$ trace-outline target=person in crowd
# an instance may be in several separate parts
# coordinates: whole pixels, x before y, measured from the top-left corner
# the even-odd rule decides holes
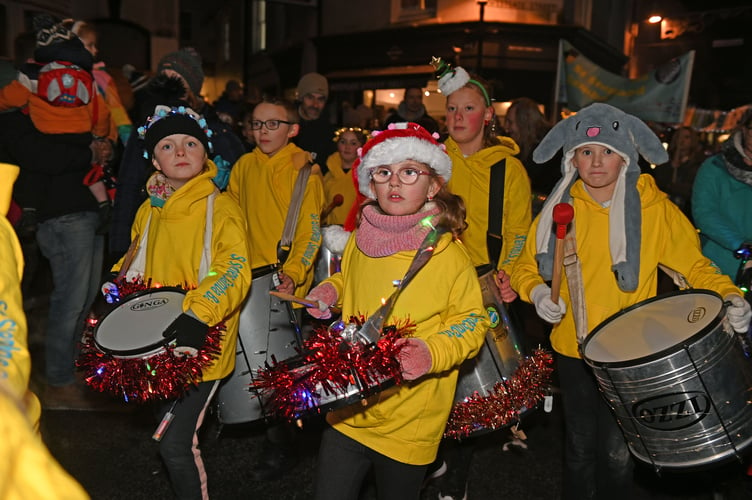
[[[192,48],[184,48],[163,56],[159,62],[156,75],[142,88],[135,93],[135,103],[131,113],[132,123],[143,124],[158,104],[189,107],[204,117],[212,133],[213,153],[212,159],[220,173],[214,180],[222,190],[226,186],[231,166],[245,151],[239,138],[228,125],[221,121],[200,96],[204,78],[201,56]],[[136,212],[147,196],[144,187],[153,170],[153,165],[143,157],[143,149],[136,134],[132,134],[122,156],[118,172],[118,182],[109,236],[109,253],[116,258],[124,254],[130,246],[130,231]]]
[[[356,193],[351,170],[358,156],[358,151],[366,142],[369,132],[358,127],[344,127],[337,130],[334,135],[334,141],[337,146],[337,152],[333,153],[327,160],[328,171],[324,177],[324,185],[327,206],[333,206],[326,219],[321,223],[343,225],[346,218],[356,198]],[[338,194],[341,198],[341,203],[336,206],[331,205]]]
[[[692,190],[696,174],[705,157],[699,134],[690,127],[683,126],[677,128],[672,135],[668,148],[669,161],[659,165],[649,171],[654,177],[659,188],[669,195],[670,199],[692,220],[691,202]]]
[[[92,164],[91,131],[75,134],[44,134],[37,129],[29,115],[19,110],[0,114],[0,160],[20,166],[20,173],[12,195],[21,207],[32,207],[36,224],[36,239],[41,254],[48,260],[52,278],[45,341],[44,367],[46,387],[42,394],[42,405],[48,409],[92,409],[100,405],[77,379],[75,373],[75,361],[78,355],[78,345],[87,315],[97,293],[102,270],[103,237],[96,234],[100,223],[97,202],[82,181]]]
[[[328,80],[321,74],[313,72],[302,75],[297,86],[297,92],[299,104],[297,109],[299,132],[292,140],[298,147],[313,154],[321,169],[322,173],[326,173],[326,160],[336,149],[331,139],[336,127],[329,122],[324,112],[329,94]]]
[[[200,381],[177,400],[160,402],[155,410],[157,418],[163,420],[168,410],[173,416],[159,444],[160,453],[166,466],[175,496],[181,499],[209,499],[206,474],[198,442],[198,432],[209,404],[221,380],[233,371],[240,306],[251,286],[251,267],[243,215],[235,200],[220,192],[213,181],[219,170],[209,158],[211,143],[205,120],[189,108],[159,106],[139,131],[146,152],[156,171],[147,182],[149,197],[138,210],[131,235],[139,244],[136,253],[125,255],[111,270],[116,273],[123,273],[127,278],[187,288],[182,305],[183,312],[164,331],[176,337],[176,351],[192,357],[204,346],[209,328],[223,322],[226,328],[221,340],[220,352],[210,365],[203,369]],[[125,270],[121,268],[129,262],[135,263]],[[144,261],[143,268],[136,268],[139,261]]]
[[[70,28],[79,38],[95,60],[92,71],[99,92],[104,98],[111,118],[109,138],[115,142],[118,138],[122,144],[126,144],[134,127],[122,102],[115,81],[108,73],[104,61],[95,61],[99,52],[97,47],[98,33],[93,25],[81,20],[70,21]]]
[[[251,259],[255,269],[279,266],[277,273],[279,280],[278,291],[303,298],[313,282],[313,266],[321,242],[320,215],[324,207],[324,193],[322,177],[310,154],[291,142],[299,130],[297,111],[292,103],[278,98],[266,98],[254,108],[251,121],[256,147],[253,151],[242,156],[232,168],[227,193],[240,204],[246,220]],[[297,461],[293,428],[283,424],[270,426],[260,460],[249,472],[251,478],[258,480],[271,480],[287,472]],[[291,244],[285,260],[281,263],[277,245],[282,238],[289,207],[295,202],[293,197],[300,170],[309,165],[313,167],[304,187]],[[253,329],[252,314],[243,314],[240,325],[241,335]]]
[[[752,245],[752,217],[747,216],[752,202],[752,107],[742,115],[736,127],[727,140],[722,143],[720,152],[706,159],[701,165],[696,175],[692,190],[691,207],[695,226],[699,229],[703,253],[717,265],[723,273],[735,280],[740,263],[733,253],[744,245]]]
[[[0,348],[3,360],[0,364],[0,451],[0,481],[3,486],[3,498],[35,498],[83,500],[89,498],[84,490],[55,460],[46,448],[38,434],[40,408],[38,399],[29,389],[31,362],[27,341],[27,323],[23,308],[21,285],[24,264],[20,244],[10,223],[5,215],[10,205],[13,185],[20,171],[17,166],[0,162],[0,254],[4,256],[0,261]]]
[[[445,142],[447,152],[453,163],[453,175],[447,187],[466,202],[468,228],[461,237],[475,267],[479,269],[490,266],[497,275],[497,281],[503,301],[511,304],[517,297],[510,287],[510,276],[513,265],[520,253],[531,221],[530,183],[522,163],[516,157],[520,150],[512,139],[499,135],[496,127],[497,119],[491,99],[491,86],[462,67],[452,68],[442,62],[437,62],[437,75],[442,93],[447,96],[446,109],[446,122],[449,135]],[[472,437],[458,444],[446,441],[430,475],[448,468],[448,473],[437,480],[436,485],[443,498],[460,499],[466,496],[469,469],[476,443]]]
[[[560,157],[555,157],[545,164],[539,165],[532,160],[532,153],[542,139],[551,128],[540,109],[540,105],[530,98],[523,97],[512,100],[504,119],[504,129],[517,144],[521,151],[517,156],[523,164],[530,180],[533,197],[533,216],[537,215],[547,194],[549,194],[560,177],[559,167]]]
[[[77,35],[71,31],[69,22],[58,22],[48,14],[35,16],[36,46],[34,53],[34,61],[23,65],[18,78],[0,90],[0,111],[16,108],[25,109],[37,129],[46,134],[77,134],[90,133],[92,147],[96,154],[91,171],[81,178],[81,182],[86,184],[99,205],[100,221],[99,232],[105,232],[111,212],[111,200],[105,183],[97,173],[101,171],[101,166],[111,158],[112,147],[109,141],[110,114],[105,101],[93,83],[93,58]],[[22,208],[33,208],[33,204]]]
[[[384,121],[383,128],[386,129],[390,123],[405,122],[414,122],[419,124],[431,133],[439,133],[439,127],[437,121],[428,114],[423,103],[423,90],[419,87],[407,87],[404,91],[404,97],[395,111]]]
[[[531,226],[524,249],[512,272],[512,286],[523,300],[534,304],[539,316],[553,325],[551,334],[562,399],[565,424],[565,454],[562,492],[565,499],[634,499],[633,462],[623,435],[607,402],[599,390],[593,372],[583,360],[579,346],[587,334],[612,315],[656,294],[660,263],[685,277],[690,286],[715,291],[729,303],[726,315],[735,331],[746,331],[752,314],[739,289],[701,253],[697,234],[690,222],[656,185],[651,175],[639,173],[638,155],[653,163],[663,163],[669,159],[657,136],[639,119],[607,104],[595,103],[555,125],[534,151],[534,161],[548,161],[560,148],[563,152],[562,177]],[[580,272],[567,270],[567,278],[561,282],[560,297],[553,297],[549,284],[554,272],[556,237],[552,210],[561,202],[573,206],[574,218],[566,238],[574,238]]]
[[[237,80],[232,79],[227,81],[223,92],[214,104],[214,108],[220,120],[228,124],[234,129],[238,129],[238,124],[242,118],[244,106],[244,95],[243,88]]]
[[[401,292],[386,323],[392,324],[408,318],[417,325],[414,335],[400,341],[403,347],[398,355],[405,383],[371,397],[366,405],[353,405],[328,413],[326,418],[331,427],[324,430],[318,458],[315,498],[321,500],[356,499],[365,475],[372,469],[379,499],[418,499],[428,465],[434,461],[453,400],[459,365],[480,350],[488,324],[475,270],[463,246],[456,241],[466,226],[462,200],[447,190],[446,185],[452,175],[452,162],[436,139],[417,123],[401,123],[376,134],[364,147],[357,167],[359,191],[370,200],[362,208],[359,225],[344,250],[342,270],[324,281],[310,292],[307,300],[340,307],[344,317],[373,314],[380,306],[382,298],[391,295],[395,280],[401,279],[416,252],[433,227],[444,230],[428,263]],[[326,318],[330,313],[328,307],[307,309],[315,318]]]
[[[256,146],[252,125],[253,117],[253,110],[256,104],[246,104],[242,115],[240,127],[241,137],[245,152],[248,153],[252,152]]]

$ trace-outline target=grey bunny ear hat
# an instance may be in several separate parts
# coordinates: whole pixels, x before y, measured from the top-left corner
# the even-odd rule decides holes
[[[627,292],[637,290],[640,266],[641,212],[640,197],[636,187],[640,172],[638,161],[640,154],[651,163],[658,164],[668,162],[668,156],[659,139],[643,121],[612,106],[601,103],[596,103],[582,109],[574,115],[556,124],[543,139],[533,153],[533,160],[540,164],[550,160],[560,148],[564,152],[561,166],[562,178],[553,189],[542,208],[536,234],[536,257],[541,275],[547,280],[551,279],[553,267],[553,251],[555,239],[551,237],[554,231],[552,217],[553,207],[560,202],[569,202],[571,198],[569,191],[579,175],[572,162],[575,149],[586,144],[596,144],[610,148],[624,159],[625,163],[616,184],[609,212],[609,244],[613,270],[620,289]]]

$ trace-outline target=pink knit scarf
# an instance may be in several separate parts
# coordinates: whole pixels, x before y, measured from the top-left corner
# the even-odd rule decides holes
[[[441,211],[435,204],[431,203],[426,205],[424,210],[414,214],[402,216],[391,216],[381,213],[375,205],[369,205],[363,208],[361,222],[355,235],[358,248],[369,257],[385,257],[401,251],[417,250],[427,234],[431,229],[430,225],[424,225],[419,222],[427,217],[436,215]]]

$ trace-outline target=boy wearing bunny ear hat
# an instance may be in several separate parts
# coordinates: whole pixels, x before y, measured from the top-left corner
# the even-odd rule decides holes
[[[595,103],[553,127],[532,155],[536,162],[543,164],[562,148],[562,178],[553,190],[529,231],[525,247],[512,272],[512,286],[523,300],[533,303],[539,316],[552,324],[551,343],[555,351],[566,424],[565,465],[562,498],[632,498],[632,463],[626,443],[607,402],[601,395],[593,375],[581,358],[579,346],[583,336],[617,312],[656,295],[659,263],[681,274],[692,287],[713,290],[732,304],[727,309],[729,322],[736,332],[746,331],[752,314],[739,289],[701,253],[697,233],[687,218],[656,186],[651,175],[641,175],[637,163],[640,154],[653,164],[667,161],[667,155],[656,135],[639,119],[607,104]],[[570,236],[575,227],[576,254],[581,266],[580,285],[569,276],[561,283],[561,297],[554,301],[546,281],[551,279],[553,271],[554,226],[552,215],[554,206],[564,201],[574,208],[574,221],[569,228]],[[582,304],[572,303],[579,296],[584,296]]]

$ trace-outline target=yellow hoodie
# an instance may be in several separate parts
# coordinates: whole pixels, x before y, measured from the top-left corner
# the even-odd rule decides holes
[[[728,277],[702,255],[696,230],[678,208],[658,189],[652,176],[644,174],[639,177],[637,187],[640,194],[642,214],[642,246],[640,250],[640,269],[637,289],[632,293],[620,291],[611,269],[612,264],[609,249],[609,208],[601,206],[588,194],[581,179],[577,180],[570,190],[576,226],[577,253],[581,262],[589,332],[610,316],[630,306],[657,295],[658,264],[663,264],[685,276],[692,287],[713,290],[723,297],[731,293],[742,294]],[[536,218],[530,230],[525,247],[513,270],[511,284],[523,300],[531,302],[530,294],[535,287],[543,282],[535,262],[536,242],[536,229],[540,218]],[[580,357],[571,307],[570,293],[566,279],[562,279],[561,296],[568,307],[560,323],[554,326],[551,335],[552,346],[558,353],[575,358]]]
[[[150,217],[144,279],[151,279],[153,283],[168,286],[186,285],[191,289],[183,300],[183,311],[191,310],[200,320],[211,326],[224,321],[227,328],[222,344],[221,356],[212,365],[204,370],[203,381],[218,380],[229,374],[234,368],[240,306],[249,291],[251,282],[251,262],[248,255],[245,224],[240,208],[227,194],[217,194],[214,204],[210,272],[199,282],[198,272],[203,248],[207,198],[216,188],[211,179],[217,174],[217,167],[209,160],[209,169],[191,180],[171,195],[161,207],[147,199],[138,210],[131,231],[132,241],[140,241],[147,222]],[[112,269],[118,272],[123,263],[122,258]]]
[[[375,395],[368,399],[369,405],[355,404],[328,414],[326,419],[337,430],[368,447],[399,462],[416,465],[430,464],[435,458],[453,402],[459,365],[466,359],[476,355],[482,345],[489,322],[483,303],[478,278],[463,246],[446,233],[436,246],[435,253],[396,300],[391,316],[385,324],[396,323],[409,319],[417,325],[415,336],[425,341],[431,353],[432,365],[427,375]],[[381,258],[368,257],[358,249],[355,238],[351,236],[343,254],[342,271],[327,279],[337,290],[343,318],[361,314],[368,317],[380,307],[382,299],[392,294],[394,287],[392,280],[399,280],[404,276],[416,252],[405,251]]]
[[[501,255],[492,257],[497,263],[497,268],[511,274],[511,270],[522,249],[532,218],[530,182],[523,164],[513,156],[519,153],[519,148],[514,141],[506,137],[499,137],[501,144],[483,149],[465,158],[455,141],[450,137],[445,143],[447,152],[451,158],[453,167],[452,174],[448,187],[451,192],[462,197],[466,206],[468,227],[461,237],[476,267],[491,262],[488,254],[486,238],[488,223],[489,188],[491,167],[502,159],[506,160],[502,215],[502,244]]]
[[[277,245],[282,235],[298,172],[311,159],[310,154],[290,143],[270,157],[257,148],[253,151],[242,156],[233,166],[226,194],[238,202],[246,218],[251,260],[255,268],[277,264]],[[320,218],[325,202],[322,178],[316,165],[306,186],[290,253],[282,268],[284,273],[291,277],[296,286],[295,296],[304,297],[314,279],[312,270],[321,241]]]

